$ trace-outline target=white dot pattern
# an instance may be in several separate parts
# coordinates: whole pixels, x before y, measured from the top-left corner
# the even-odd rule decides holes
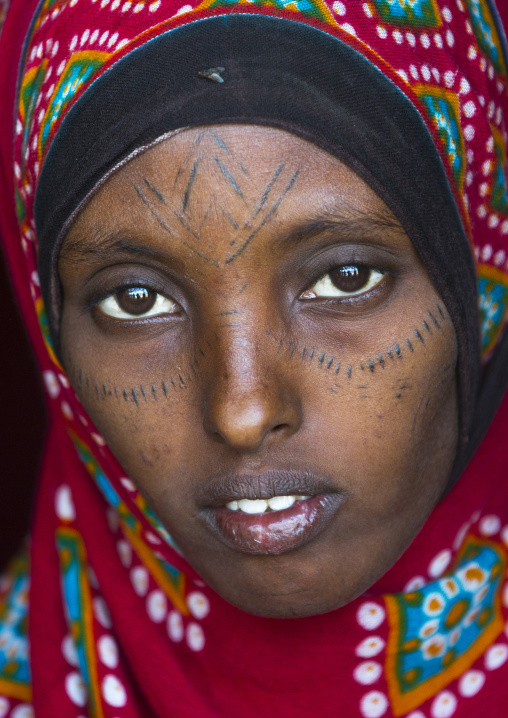
[[[360,703],[360,707],[361,715],[365,718],[380,718],[385,715],[388,707],[388,701],[386,695],[379,691],[371,691],[363,696]]]
[[[357,616],[358,623],[367,630],[373,630],[378,628],[383,622],[385,618],[385,611],[383,607],[373,602],[366,602],[358,609]]]

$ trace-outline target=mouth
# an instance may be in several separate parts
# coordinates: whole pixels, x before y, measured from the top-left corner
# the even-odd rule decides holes
[[[255,476],[237,476],[221,477],[207,486],[207,499],[203,498],[200,514],[206,525],[221,541],[234,550],[249,554],[278,555],[295,549],[314,539],[328,526],[346,497],[327,481],[306,473],[269,471]]]

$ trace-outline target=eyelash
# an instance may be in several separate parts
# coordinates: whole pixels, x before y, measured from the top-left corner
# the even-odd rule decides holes
[[[167,296],[156,288],[146,283],[133,281],[121,285],[96,297],[85,309],[100,313],[102,316],[117,322],[135,322],[178,313],[179,303],[175,300]],[[366,297],[379,286],[387,273],[385,269],[359,263],[346,263],[333,266],[310,285],[308,289],[301,293],[298,298],[303,301],[316,301],[320,300],[337,303],[349,298]],[[335,287],[335,292],[328,296],[315,294],[310,296],[312,292],[320,283],[332,287],[328,291],[334,291],[333,282],[330,275],[334,272],[349,269],[354,269],[360,271],[368,271],[367,288],[363,286],[357,291],[346,292]],[[137,315],[129,313],[122,309],[117,298],[120,293],[130,291],[144,291],[155,295],[152,306],[148,308],[146,312]],[[159,311],[153,314],[149,314],[157,304],[161,305],[164,301],[173,303],[173,311]],[[114,307],[108,307],[110,311],[104,311],[104,304],[113,301],[117,304],[118,313],[122,313],[126,316],[115,316],[111,311]]]

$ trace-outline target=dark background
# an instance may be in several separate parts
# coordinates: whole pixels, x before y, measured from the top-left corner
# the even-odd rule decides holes
[[[1,478],[0,507],[0,570],[19,545],[28,531],[45,431],[46,419],[44,397],[35,361],[15,303],[3,257],[0,252],[0,291],[2,298],[0,314],[2,318],[0,358],[0,411],[2,417],[0,427],[0,464]],[[508,26],[508,0],[497,0],[497,6],[506,28]]]
[[[37,474],[41,455],[45,424],[45,405],[35,360],[16,306],[3,256],[0,253],[0,292],[2,297],[1,314],[2,320],[0,354],[0,470],[1,474],[0,511],[0,570],[27,533]]]

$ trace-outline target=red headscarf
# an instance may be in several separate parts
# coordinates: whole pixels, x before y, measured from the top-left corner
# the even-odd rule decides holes
[[[98,718],[244,716],[321,716],[441,718],[506,715],[508,668],[506,553],[508,545],[508,501],[504,485],[508,461],[505,445],[508,405],[504,403],[479,450],[456,486],[433,512],[424,528],[396,565],[364,596],[330,614],[288,621],[255,617],[234,608],[216,595],[181,557],[84,412],[52,350],[39,286],[33,204],[40,170],[63,119],[92,83],[117,61],[152,38],[201,18],[235,12],[273,15],[314,26],[352,46],[380,68],[414,104],[434,138],[476,259],[480,306],[480,329],[485,362],[495,354],[503,333],[508,304],[508,209],[506,171],[507,72],[500,27],[487,0],[333,2],[316,0],[235,3],[230,0],[193,1],[182,7],[174,0],[13,0],[0,40],[1,93],[5,109],[0,118],[1,198],[0,228],[19,302],[42,368],[52,419],[29,550],[15,561],[0,588],[0,718],[75,718],[86,715]]]

